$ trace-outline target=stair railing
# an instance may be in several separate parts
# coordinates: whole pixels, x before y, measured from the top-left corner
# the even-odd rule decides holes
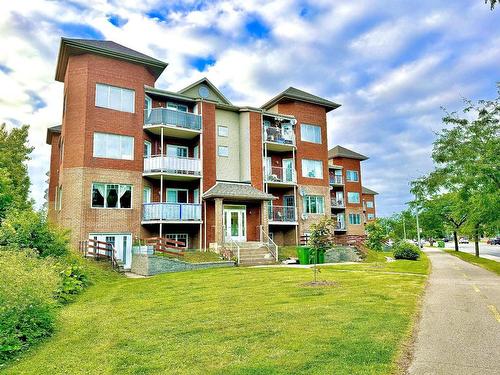
[[[275,258],[276,262],[278,262],[278,247],[275,243],[265,231],[264,232],[263,226],[260,226],[260,235],[261,241],[268,250],[273,257]]]
[[[240,262],[240,248],[239,244],[233,239],[231,238],[230,237],[226,243],[229,244],[230,251],[234,254],[236,253],[237,256],[237,263],[239,266]],[[236,249],[236,252],[234,250],[232,249]]]

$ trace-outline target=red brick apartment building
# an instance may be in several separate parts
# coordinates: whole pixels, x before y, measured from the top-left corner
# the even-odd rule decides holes
[[[355,189],[368,202],[371,191],[362,192],[360,159],[331,154],[334,165],[329,164],[326,114],[340,106],[336,103],[291,87],[274,97],[259,108],[235,106],[206,77],[177,92],[156,88],[155,82],[168,64],[113,42],[62,38],[56,72],[56,80],[65,84],[62,125],[47,129],[47,143],[52,146],[48,196],[49,220],[70,229],[73,243],[89,238],[113,243],[126,268],[130,266],[132,242],[137,238],[164,237],[176,240],[193,249],[218,248],[226,243],[268,242],[271,237],[277,245],[298,243],[300,236],[308,232],[310,225],[325,215],[339,211],[345,215],[363,212],[361,200],[338,210],[331,200],[334,191]],[[338,167],[346,184],[331,184]],[[362,224],[347,225],[347,232],[363,233]],[[358,181],[346,180],[345,171],[358,171]]]

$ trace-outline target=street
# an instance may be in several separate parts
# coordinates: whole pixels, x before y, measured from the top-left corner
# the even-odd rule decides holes
[[[480,251],[480,255],[481,257],[493,260],[500,262],[500,245],[490,245],[481,242],[479,245]],[[466,253],[475,254],[474,243],[470,242],[469,244],[459,244],[459,250]],[[454,249],[454,242],[450,241],[445,244],[446,249]]]

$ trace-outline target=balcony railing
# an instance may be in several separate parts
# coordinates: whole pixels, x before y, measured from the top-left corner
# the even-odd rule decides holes
[[[270,170],[267,167],[265,170],[265,181],[268,182],[294,183],[296,183],[296,173],[295,169],[290,168],[276,167],[271,167]]]
[[[143,221],[156,221],[160,220],[169,221],[201,221],[201,204],[185,203],[143,203]]]
[[[345,204],[343,200],[338,200],[332,199],[331,203],[331,207],[338,208],[344,208],[345,206]]]
[[[291,206],[276,206],[272,205],[274,206],[269,206],[268,212],[269,216],[269,221],[276,222],[296,222],[296,211],[295,207]]]
[[[199,158],[187,158],[167,156],[155,155],[156,156],[144,157],[144,172],[148,173],[151,172],[163,172],[177,174],[200,176],[201,174],[201,162]]]
[[[295,135],[292,129],[269,125],[264,127],[264,140],[270,142],[274,142],[278,143],[291,145],[295,145]]]
[[[346,227],[344,223],[337,223],[335,229],[336,230],[346,230]]]
[[[342,176],[338,175],[334,175],[336,176],[330,176],[330,184],[335,184],[339,185],[343,184],[343,180]]]
[[[144,125],[172,125],[181,128],[192,130],[201,130],[202,123],[201,119],[201,115],[165,108],[154,108],[150,109],[146,109],[144,113]]]

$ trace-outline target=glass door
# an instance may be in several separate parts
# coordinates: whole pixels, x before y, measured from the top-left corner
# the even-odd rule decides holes
[[[282,160],[283,172],[283,182],[294,182],[293,169],[293,159],[284,159]]]
[[[224,230],[225,240],[232,240],[238,242],[246,242],[246,209],[243,205],[243,207],[234,207],[224,209]]]

